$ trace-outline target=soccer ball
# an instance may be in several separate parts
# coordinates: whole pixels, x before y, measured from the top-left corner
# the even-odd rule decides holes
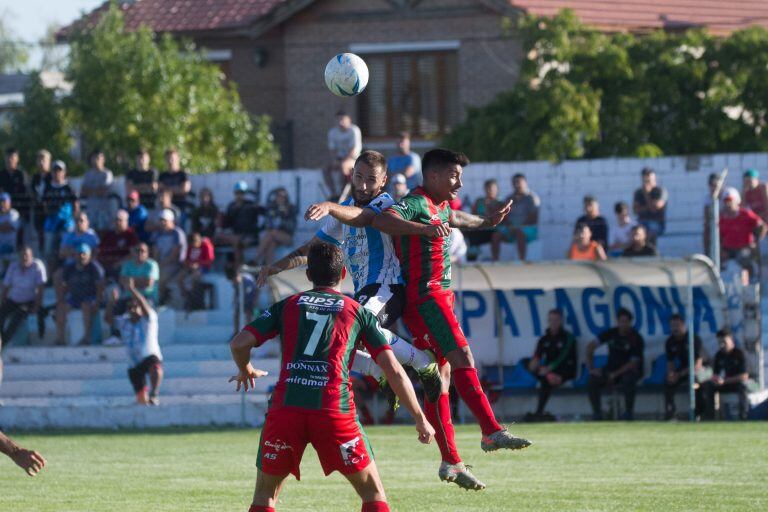
[[[369,77],[368,67],[360,57],[351,53],[343,53],[335,56],[329,61],[325,69],[325,82],[330,91],[334,94],[341,97],[353,96],[361,93],[367,85]]]

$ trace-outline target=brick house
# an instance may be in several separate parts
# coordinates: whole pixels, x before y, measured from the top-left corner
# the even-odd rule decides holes
[[[430,148],[451,126],[463,118],[466,107],[483,105],[516,82],[522,50],[514,34],[504,29],[504,19],[515,21],[522,12],[550,15],[565,7],[573,8],[584,21],[609,31],[626,30],[641,32],[659,28],[676,29],[707,25],[714,33],[726,33],[750,24],[768,25],[768,4],[739,0],[726,3],[715,0],[701,0],[694,11],[685,0],[213,0],[129,0],[121,3],[129,30],[145,24],[157,32],[168,32],[193,39],[239,88],[242,101],[252,114],[269,114],[274,120],[273,130],[282,151],[281,168],[319,167],[327,160],[326,133],[339,109],[347,110],[362,130],[366,147],[387,152],[394,150],[396,134],[403,129],[411,131],[416,149]],[[325,89],[322,72],[329,58],[342,51],[356,52],[366,60],[371,76],[367,90],[357,98],[336,98]],[[106,4],[59,32],[63,40],[74,25],[91,23],[106,8]]]

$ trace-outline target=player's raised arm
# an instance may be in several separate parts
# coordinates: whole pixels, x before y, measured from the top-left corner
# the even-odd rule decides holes
[[[484,229],[496,226],[503,221],[510,211],[512,203],[511,199],[506,205],[497,211],[485,216],[474,215],[460,210],[452,210],[449,223],[451,227],[463,229]]]
[[[369,208],[362,208],[351,205],[343,205],[329,201],[326,201],[310,205],[305,214],[305,220],[312,221],[320,220],[329,215],[344,224],[354,227],[366,227],[370,225],[376,213]]]
[[[260,288],[266,285],[269,277],[277,274],[283,271],[292,269],[306,264],[307,260],[306,257],[309,251],[309,246],[322,240],[315,235],[313,238],[284,257],[270,265],[265,265],[261,268],[256,280],[256,286]]]
[[[450,227],[446,224],[423,224],[404,219],[393,209],[389,209],[378,215],[373,218],[372,226],[384,233],[394,236],[406,236],[410,235],[417,236],[425,236],[430,238],[450,236]]]

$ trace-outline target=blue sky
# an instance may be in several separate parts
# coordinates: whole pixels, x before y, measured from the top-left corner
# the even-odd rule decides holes
[[[0,0],[0,13],[6,24],[13,32],[16,38],[26,42],[33,43],[41,39],[45,34],[47,28],[52,24],[64,25],[78,18],[83,10],[88,11],[100,5],[105,0]],[[31,65],[33,66],[37,58],[33,53]]]

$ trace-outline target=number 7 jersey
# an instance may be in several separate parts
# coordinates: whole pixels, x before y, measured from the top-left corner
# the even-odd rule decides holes
[[[244,328],[257,338],[257,346],[279,335],[282,349],[280,373],[270,403],[270,410],[287,407],[338,413],[355,413],[354,401],[350,378],[350,369],[358,343],[362,344],[375,359],[382,350],[391,350],[375,316],[355,301],[330,288],[318,288],[294,295],[274,304],[253,322]]]

